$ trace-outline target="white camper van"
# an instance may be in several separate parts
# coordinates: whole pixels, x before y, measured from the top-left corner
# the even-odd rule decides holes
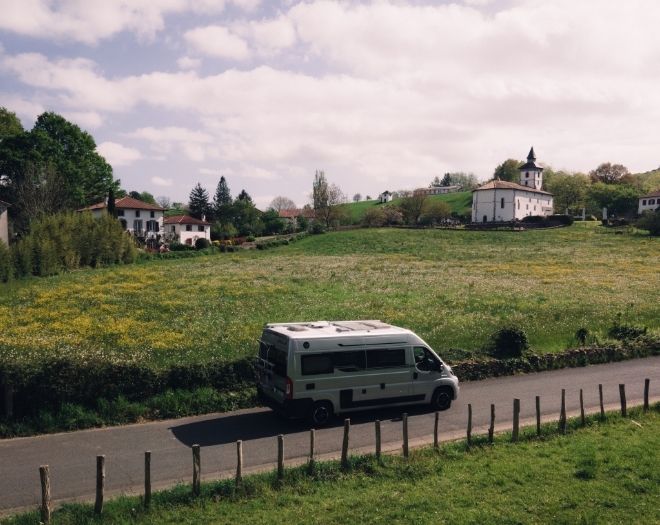
[[[370,408],[428,403],[436,410],[447,410],[459,392],[458,380],[452,371],[422,339],[409,330],[374,320],[267,324],[262,334],[257,362],[257,388],[262,403],[290,417],[308,417],[315,426],[322,426],[335,414]]]

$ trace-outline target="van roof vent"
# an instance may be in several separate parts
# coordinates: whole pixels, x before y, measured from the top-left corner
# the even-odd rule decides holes
[[[306,327],[298,325],[291,325],[286,328],[290,331],[299,332],[306,331],[307,329]]]

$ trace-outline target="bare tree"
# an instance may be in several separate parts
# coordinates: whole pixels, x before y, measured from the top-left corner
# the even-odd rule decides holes
[[[169,197],[165,196],[160,196],[156,197],[156,202],[159,206],[163,208],[168,209],[171,207],[171,201]]]
[[[287,209],[296,209],[296,204],[292,200],[287,197],[283,196],[278,196],[273,199],[269,207],[279,213],[281,211]]]
[[[415,191],[411,196],[403,198],[399,206],[403,215],[404,220],[409,224],[414,225],[418,223],[423,211],[428,198],[424,191]]]
[[[47,215],[62,211],[65,207],[67,193],[64,179],[52,165],[41,166],[31,163],[26,166],[22,179],[16,185],[16,201],[23,215],[28,221]]]
[[[316,171],[314,180],[312,197],[316,219],[324,222],[327,228],[334,222],[336,222],[341,214],[338,205],[342,203],[346,202],[346,198],[340,188],[335,184],[329,184],[323,171]]]

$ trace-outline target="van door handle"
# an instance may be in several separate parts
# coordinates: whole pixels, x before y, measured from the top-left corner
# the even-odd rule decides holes
[[[419,373],[415,372],[413,374],[413,379],[418,379],[418,374]]]

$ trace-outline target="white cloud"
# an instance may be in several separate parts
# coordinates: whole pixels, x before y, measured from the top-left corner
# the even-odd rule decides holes
[[[66,111],[62,113],[66,119],[76,124],[83,129],[90,128],[97,128],[101,126],[103,122],[103,119],[99,113],[94,111]]]
[[[142,158],[140,151],[134,148],[128,147],[118,143],[107,141],[97,145],[97,151],[106,159],[108,163],[114,167],[119,166],[127,166]]]
[[[296,32],[292,21],[283,15],[271,20],[251,21],[243,25],[237,25],[236,30],[242,35],[250,38],[254,46],[262,53],[274,53],[293,46],[296,42]]]
[[[184,38],[189,45],[196,51],[211,56],[235,60],[244,60],[250,57],[250,51],[245,41],[227,28],[222,26],[215,25],[213,26],[200,27],[188,31],[184,34]]]
[[[157,186],[162,187],[169,187],[173,185],[173,183],[172,179],[159,177],[160,176],[152,176],[150,179],[151,183]]]
[[[148,127],[140,128],[126,135],[130,137],[145,140],[152,142],[178,142],[201,143],[208,143],[212,141],[212,136],[207,133],[196,131],[181,127],[172,126],[162,128]]]
[[[198,69],[201,65],[202,60],[198,58],[194,58],[187,56],[183,56],[177,60],[177,64],[180,69],[188,70],[191,69]]]

